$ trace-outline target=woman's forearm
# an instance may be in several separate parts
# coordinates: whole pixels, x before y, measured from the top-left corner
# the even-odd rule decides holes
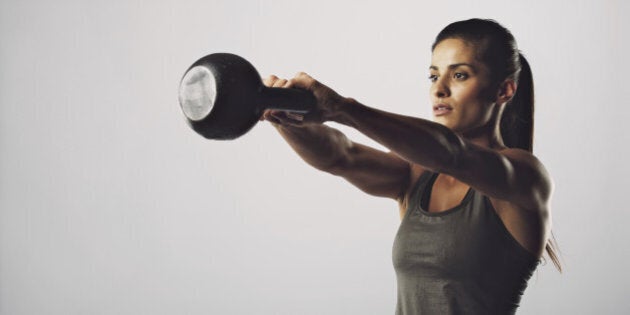
[[[366,106],[352,99],[348,99],[337,107],[335,111],[328,119],[354,128],[384,146],[388,148],[403,158],[410,162],[422,165],[435,171],[442,172],[454,168],[458,154],[464,148],[464,143],[460,137],[445,126],[423,119],[389,113]]]
[[[337,165],[344,162],[352,146],[352,142],[341,132],[325,125],[312,125],[301,127],[291,127],[276,125],[277,129],[281,135],[298,155],[306,162],[317,169],[324,171],[329,171]]]

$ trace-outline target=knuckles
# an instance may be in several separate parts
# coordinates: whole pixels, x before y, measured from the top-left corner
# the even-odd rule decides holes
[[[263,80],[264,84],[269,87],[299,87],[308,89],[312,89],[318,86],[319,82],[305,72],[300,71],[292,78],[288,80],[284,79],[272,74]]]
[[[264,85],[270,87],[283,87],[289,82],[285,79],[280,78],[275,75],[272,74],[262,80]]]
[[[307,88],[311,88],[317,85],[318,82],[312,77],[306,73],[301,71],[300,70],[291,81],[292,85],[296,85]]]
[[[264,85],[269,87],[273,85],[278,78],[278,77],[272,74],[262,80]]]

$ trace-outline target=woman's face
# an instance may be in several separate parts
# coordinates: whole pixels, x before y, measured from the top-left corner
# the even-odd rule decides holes
[[[487,67],[476,59],[476,52],[474,46],[460,39],[445,39],[436,46],[433,51],[429,78],[431,82],[430,95],[433,107],[434,121],[448,127],[454,131],[462,133],[473,130],[486,125],[491,120],[496,92],[491,89],[489,71]]]

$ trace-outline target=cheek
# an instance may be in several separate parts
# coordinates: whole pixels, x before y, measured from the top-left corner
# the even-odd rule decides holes
[[[457,90],[458,98],[464,103],[470,102],[483,103],[492,103],[492,99],[494,95],[493,91],[489,87],[484,80],[480,80],[476,78],[472,78],[471,80],[463,82],[458,86],[454,86]]]
[[[487,97],[481,94],[479,90],[467,90],[460,93],[457,101],[459,105],[462,116],[466,118],[463,119],[478,120],[485,120],[489,113],[488,108],[489,102],[487,101]]]
[[[477,90],[469,88],[458,88],[457,90],[453,90],[453,96],[455,96],[455,100],[459,106],[461,106],[462,110],[466,110],[470,107],[479,102],[481,98]]]

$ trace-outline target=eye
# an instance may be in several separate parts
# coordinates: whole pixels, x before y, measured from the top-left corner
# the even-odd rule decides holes
[[[460,72],[458,72],[454,74],[454,77],[459,80],[464,80],[468,78],[468,74]]]
[[[438,81],[437,80],[437,78],[438,76],[434,74],[430,74],[428,77],[428,79],[432,82]]]

